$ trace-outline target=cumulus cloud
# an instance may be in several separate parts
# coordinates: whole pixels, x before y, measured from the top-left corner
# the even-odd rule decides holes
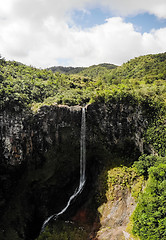
[[[77,63],[81,63],[83,65],[87,65],[96,64],[102,62],[111,62],[115,64],[121,64],[131,58],[141,55],[150,53],[163,52],[166,50],[166,28],[155,31],[148,33],[142,34],[135,31],[133,25],[129,23],[125,23],[122,18],[118,17],[107,19],[107,21],[104,25],[97,26],[85,32],[75,32],[75,35],[79,36],[78,40],[75,44],[76,53],[73,59],[73,65],[77,65]],[[80,50],[79,45],[83,51],[78,51]],[[81,45],[82,41],[85,44]]]
[[[136,31],[131,23],[125,23],[123,17],[129,14],[135,14],[141,12],[147,12],[152,13],[161,18],[166,18],[166,4],[165,0],[142,0],[138,1],[132,0],[105,0],[101,1],[97,0],[63,0],[59,1],[51,0],[6,0],[1,3],[0,14],[0,27],[1,31],[0,40],[0,53],[8,59],[12,59],[39,67],[45,67],[57,65],[64,60],[68,65],[79,66],[86,66],[103,62],[110,62],[116,64],[120,64],[128,60],[133,57],[149,53],[166,52],[166,28],[150,31],[152,32],[142,34]],[[71,25],[72,11],[80,9],[89,9],[97,6],[106,7],[122,17],[113,17],[106,20],[103,24],[87,29],[80,29],[75,25]]]

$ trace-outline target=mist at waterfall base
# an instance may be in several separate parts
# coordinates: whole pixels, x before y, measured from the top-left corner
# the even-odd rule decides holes
[[[80,142],[80,179],[78,188],[76,188],[73,194],[69,199],[66,205],[60,212],[53,214],[46,219],[43,224],[41,229],[41,233],[42,233],[47,225],[52,219],[55,220],[67,210],[70,205],[72,201],[73,200],[81,193],[84,187],[86,180],[85,172],[86,168],[86,110],[84,106],[82,109],[81,127]]]

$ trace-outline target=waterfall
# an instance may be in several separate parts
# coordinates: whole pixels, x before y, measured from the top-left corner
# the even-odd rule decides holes
[[[82,190],[82,189],[85,183],[86,179],[85,175],[86,163],[86,112],[84,107],[82,108],[82,112],[81,129],[80,146],[80,179],[79,188],[81,192]]]
[[[85,184],[86,178],[85,174],[86,166],[86,110],[84,106],[82,109],[81,130],[80,143],[80,177],[78,189],[77,187],[75,191],[71,196],[68,201],[65,207],[58,213],[52,215],[45,220],[42,226],[41,231],[42,232],[43,232],[45,228],[49,221],[53,219],[55,220],[67,210],[71,203],[73,199],[81,193]]]

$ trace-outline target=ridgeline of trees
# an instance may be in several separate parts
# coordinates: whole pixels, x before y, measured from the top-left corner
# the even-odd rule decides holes
[[[8,103],[16,101],[23,105],[28,106],[46,104],[67,104],[71,105],[78,104],[83,104],[95,101],[107,101],[111,98],[123,98],[127,96],[138,101],[149,101],[156,106],[165,105],[166,93],[166,71],[165,67],[166,63],[166,53],[161,54],[144,56],[133,59],[119,67],[111,64],[101,64],[92,66],[88,68],[76,68],[77,73],[73,73],[75,68],[64,68],[67,74],[56,72],[46,69],[39,69],[13,61],[5,61],[2,57],[0,60],[0,104],[4,105]]]

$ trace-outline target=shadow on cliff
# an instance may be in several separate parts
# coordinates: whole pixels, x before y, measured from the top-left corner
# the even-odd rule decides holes
[[[5,190],[7,194],[13,193],[7,206],[3,209],[3,216],[1,220],[3,223],[2,230],[4,233],[2,239],[6,240],[15,239],[33,240],[37,237],[40,231],[42,224],[47,217],[62,210],[70,197],[78,186],[79,182],[79,164],[81,117],[81,107],[77,106],[73,108],[66,106],[44,106],[37,114],[23,117],[22,113],[8,114],[8,120],[4,119],[4,124],[3,137],[9,139],[14,151],[8,154],[8,164],[13,161],[15,156],[21,157],[16,152],[22,153],[24,158],[20,166],[26,166],[13,180],[13,189],[9,188]],[[131,165],[133,161],[137,159],[143,148],[143,132],[146,127],[146,119],[142,113],[140,108],[127,103],[119,102],[110,102],[106,104],[92,104],[87,107],[86,119],[87,123],[86,139],[87,153],[87,164],[86,171],[87,181],[84,190],[76,199],[62,217],[63,220],[72,220],[78,222],[88,222],[89,226],[89,231],[95,239],[95,234],[100,226],[100,215],[96,209],[106,201],[107,181],[105,173],[108,168],[123,165],[127,166]],[[17,135],[12,132],[14,128],[12,124],[17,124]],[[11,176],[6,177],[12,181]],[[11,234],[6,232],[11,230]],[[10,133],[13,134],[11,139]],[[9,171],[6,175],[10,175]],[[6,148],[2,145],[1,148]]]

